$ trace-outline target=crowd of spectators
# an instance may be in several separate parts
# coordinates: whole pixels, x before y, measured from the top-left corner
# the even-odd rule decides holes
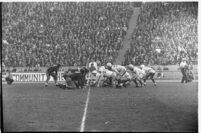
[[[133,64],[139,65],[143,63],[153,65],[157,64],[160,65],[171,65],[180,63],[181,59],[185,58],[190,61],[197,60],[198,48],[198,29],[197,31],[198,21],[197,17],[198,15],[198,2],[167,2],[169,3],[161,2],[155,3],[146,3],[142,4],[141,8],[141,12],[138,18],[138,22],[135,31],[134,29],[133,37],[131,43],[131,47],[125,56],[126,59],[124,63],[127,64],[131,61]]]
[[[86,65],[87,61],[92,59],[97,60],[97,59],[104,63],[109,59],[114,60],[122,46],[122,42],[128,28],[128,22],[133,12],[132,5],[128,2],[55,2],[47,2],[21,3],[2,3],[2,32],[3,38],[2,60],[6,66],[21,67],[49,66],[56,63],[60,63],[66,66],[80,65]]]
[[[3,38],[2,61],[6,66],[19,67],[44,67],[59,63],[60,63],[66,66],[72,66],[76,65],[81,66],[86,65],[89,60],[99,60],[104,64],[109,60],[115,60],[119,51],[122,47],[122,42],[128,29],[128,24],[132,14],[133,14],[133,3],[127,2],[47,2],[21,3],[2,3],[2,32]],[[143,63],[167,65],[179,63],[182,58],[186,58],[189,60],[196,60],[198,51],[198,30],[197,32],[198,21],[197,17],[198,13],[198,2],[159,2],[151,3],[142,3],[141,10],[136,28],[133,33],[131,44],[131,49],[129,49],[125,56],[125,64],[128,64],[131,60],[135,65],[139,65]]]

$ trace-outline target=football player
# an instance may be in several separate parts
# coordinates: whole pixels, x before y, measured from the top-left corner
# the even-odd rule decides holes
[[[70,89],[79,88],[83,88],[85,86],[85,82],[86,78],[85,79],[86,74],[90,71],[86,68],[85,67],[81,68],[69,69],[69,70],[65,72],[63,76],[66,81],[66,87]]]
[[[57,66],[53,66],[47,69],[46,74],[47,78],[45,84],[45,86],[47,86],[50,79],[50,76],[52,76],[54,80],[56,87],[58,85],[57,81],[58,77],[57,78],[58,74],[57,76],[58,71],[61,66],[60,64],[55,65]]]
[[[9,83],[9,85],[13,83],[14,79],[13,81],[13,77],[10,70],[8,70],[8,72],[5,78],[5,79],[7,83],[8,85]]]
[[[140,83],[141,87],[144,85],[143,81],[142,81],[146,74],[145,75],[145,71],[141,70],[140,68],[136,67],[131,64],[130,63],[127,67],[132,73],[133,71],[133,77],[132,78],[134,82],[136,85],[136,87],[139,87],[137,81]]]
[[[112,65],[111,63],[107,63],[107,65],[108,69],[116,73],[117,75],[116,80],[117,78],[118,83],[116,87],[121,87],[122,86],[126,87],[127,83],[131,81],[131,77],[129,73],[127,71],[126,67],[119,65]]]
[[[151,79],[154,84],[155,87],[156,85],[156,83],[154,79],[154,76],[156,72],[153,68],[143,65],[140,66],[140,67],[144,72],[145,70],[145,75],[146,73],[144,80],[144,85],[146,85],[146,81],[149,77]]]

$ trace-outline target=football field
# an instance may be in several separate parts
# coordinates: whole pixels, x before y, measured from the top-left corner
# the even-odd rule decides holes
[[[149,132],[159,131],[166,132],[176,131],[185,132],[198,132],[198,82],[183,84],[175,82],[161,82],[155,87],[152,83],[148,82],[146,87],[136,88],[134,84],[132,84],[126,88],[112,88],[107,87],[103,88],[89,87],[84,89],[66,90],[61,89],[50,83],[48,87],[44,87],[44,84],[40,83],[35,83],[3,85],[2,89],[3,97],[3,121],[4,131],[117,131],[142,132],[140,131]]]

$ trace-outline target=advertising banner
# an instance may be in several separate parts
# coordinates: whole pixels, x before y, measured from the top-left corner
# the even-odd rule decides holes
[[[12,73],[13,79],[15,82],[45,82],[47,78],[46,73]],[[65,81],[63,77],[64,72],[58,72],[58,81]],[[96,77],[94,77],[90,74],[85,76],[87,77],[85,78],[90,79],[88,78],[92,79]],[[5,81],[5,78],[6,74],[3,74],[2,77],[2,81]],[[52,79],[54,78],[50,76],[50,81],[55,81]]]
[[[47,78],[46,73],[12,73],[13,78],[15,82],[45,82]],[[61,76],[63,76],[63,72],[59,72],[58,75],[58,81],[64,81],[64,78]],[[54,81],[52,77],[51,76],[50,81]]]

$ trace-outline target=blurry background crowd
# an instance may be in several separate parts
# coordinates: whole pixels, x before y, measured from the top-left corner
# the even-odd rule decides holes
[[[162,65],[172,65],[177,64],[181,62],[182,58],[186,58],[186,60],[191,61],[197,60],[198,48],[198,18],[197,20],[198,12],[198,5],[194,3],[187,3],[189,2],[182,3],[151,3],[143,4],[141,12],[139,16],[138,21],[137,27],[134,31],[133,36],[131,43],[131,49],[129,49],[126,55],[126,59],[125,63],[132,61],[137,65],[144,63],[153,65],[157,64]]]
[[[66,66],[83,66],[92,60],[100,60],[103,65],[109,61],[114,61],[117,56],[119,51],[123,46],[122,42],[127,32],[129,21],[133,13],[134,4],[130,2],[66,2],[62,3],[56,2],[40,2],[36,3],[3,3],[2,10],[2,42],[2,61],[5,66],[20,67],[43,67],[52,65],[58,63],[64,64]],[[123,64],[127,64],[131,62],[136,65],[140,65],[141,63],[166,65],[177,64],[184,58],[190,61],[197,60],[198,46],[198,33],[197,29],[198,23],[197,15],[198,11],[198,3],[164,3],[159,2],[155,3],[142,3],[140,15],[139,14],[137,25],[133,32],[131,43],[131,49],[129,49],[125,55],[126,60]]]

